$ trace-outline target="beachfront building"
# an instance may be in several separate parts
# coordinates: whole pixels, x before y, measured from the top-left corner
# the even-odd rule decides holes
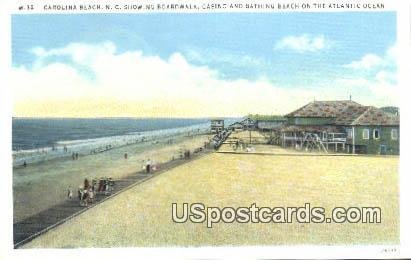
[[[256,121],[248,117],[246,117],[240,121],[233,123],[228,126],[228,129],[232,131],[239,130],[254,130],[256,127]]]
[[[342,101],[314,101],[286,115],[287,122],[277,131],[277,143],[283,146],[292,146],[299,149],[317,150],[326,152],[331,151],[351,153],[384,154],[399,154],[399,116],[394,114],[385,112],[373,106],[365,106],[350,100]]]
[[[263,131],[264,132],[271,131],[279,128],[288,120],[281,118],[277,118],[279,119],[265,119],[259,120],[261,119],[256,120],[256,127],[259,131]]]
[[[210,123],[211,133],[218,133],[224,130],[224,121],[223,119],[215,118],[213,119],[211,119]]]
[[[249,117],[245,118],[245,119],[241,121],[242,126],[243,124],[244,130],[251,130],[256,128],[256,121]]]
[[[231,132],[232,131],[244,130],[244,125],[239,122],[236,122],[231,124],[228,126],[228,128]]]
[[[399,116],[387,113],[374,107],[369,107],[366,111],[358,117],[353,120],[350,125],[352,127],[347,126],[347,144],[348,152],[355,153],[382,154],[380,155],[391,154],[399,154]]]

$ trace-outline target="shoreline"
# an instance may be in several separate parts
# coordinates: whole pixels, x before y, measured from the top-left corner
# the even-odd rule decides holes
[[[109,152],[110,150],[122,148],[129,146],[136,145],[151,144],[149,143],[156,144],[167,143],[163,141],[168,141],[176,138],[180,138],[196,136],[210,136],[210,134],[206,132],[201,132],[203,133],[194,134],[191,136],[187,136],[186,133],[176,134],[158,137],[158,139],[152,138],[154,139],[147,139],[147,140],[124,144],[99,151],[92,153],[87,153],[79,154],[79,156],[84,157],[89,156],[98,155],[102,153]],[[71,161],[73,160],[71,151],[64,156],[56,157],[27,163],[27,167],[33,166],[39,164],[56,161]],[[13,158],[13,170],[24,168],[26,166],[19,164],[15,165]],[[46,149],[44,148],[40,148],[37,150]],[[37,151],[34,153],[42,153]]]
[[[192,125],[190,126],[143,131],[141,132],[134,132],[122,135],[111,135],[87,139],[81,139],[61,141],[56,142],[52,145],[24,150],[12,150],[12,158],[13,168],[23,167],[40,162],[46,162],[51,160],[69,158],[76,154],[81,155],[89,155],[98,153],[125,146],[153,141],[164,140],[170,139],[187,135],[194,135],[209,134],[209,131],[202,125]]]

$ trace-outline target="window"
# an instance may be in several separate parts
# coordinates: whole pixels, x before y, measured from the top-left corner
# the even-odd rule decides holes
[[[398,130],[396,129],[391,129],[391,139],[394,140],[398,140]]]
[[[378,129],[374,129],[373,132],[373,138],[375,139],[379,139],[380,137],[380,130]]]
[[[352,138],[353,136],[353,134],[352,129],[347,129],[347,136],[348,138]]]
[[[369,139],[369,129],[363,129],[363,139]]]

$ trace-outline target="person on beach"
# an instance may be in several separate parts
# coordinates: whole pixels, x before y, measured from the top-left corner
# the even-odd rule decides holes
[[[89,180],[86,178],[85,177],[84,184],[84,190],[88,190],[90,186]]]
[[[81,203],[82,195],[82,190],[81,186],[79,186],[78,191],[78,198]]]
[[[106,195],[110,195],[110,194],[112,190],[110,186],[110,184],[112,180],[111,178],[106,178],[104,181],[104,194]]]
[[[87,190],[81,187],[79,187],[78,192],[80,206],[86,206],[88,205],[87,201],[88,197]]]
[[[126,159],[128,159],[128,154],[126,152],[124,155],[124,159],[128,160]]]
[[[104,190],[104,181],[101,177],[99,180],[98,192],[103,192]]]
[[[150,173],[151,167],[151,161],[149,158],[146,163],[146,173]]]
[[[108,179],[108,188],[110,193],[112,193],[114,191],[114,187],[115,183],[113,179],[110,177]]]
[[[97,180],[96,179],[92,179],[91,189],[94,193],[95,189],[95,188],[97,184]]]
[[[84,189],[82,195],[82,201],[84,205],[84,206],[88,206],[88,201],[89,197],[88,190],[86,189]]]
[[[190,157],[190,150],[186,150],[184,153],[184,157],[185,159],[189,159]]]
[[[92,203],[94,202],[94,193],[92,189],[90,188],[88,191],[89,202]]]
[[[79,154],[77,152],[75,155],[75,156],[76,161],[79,157]]]
[[[69,186],[67,193],[68,200],[69,198],[71,200],[73,196],[73,194],[71,186]]]
[[[26,168],[27,166],[27,162],[25,160],[23,163],[23,167]]]

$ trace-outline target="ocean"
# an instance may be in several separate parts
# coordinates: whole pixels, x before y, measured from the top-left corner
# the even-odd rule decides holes
[[[80,119],[65,118],[63,119],[44,119],[22,118],[13,118],[12,125],[12,145],[13,151],[52,147],[62,141],[84,140],[104,137],[128,135],[156,130],[179,128],[198,125],[198,127],[202,127],[209,121],[206,119],[153,119],[112,118]]]
[[[13,165],[20,165],[25,162],[27,163],[47,160],[59,157],[71,156],[72,153],[89,154],[93,152],[99,152],[105,149],[111,149],[120,146],[138,142],[154,140],[180,134],[196,134],[209,131],[209,120],[204,118],[200,119],[181,119],[159,118],[154,119],[142,118],[113,118],[75,119],[71,118],[53,119],[13,118],[12,123],[12,139],[13,161]]]

